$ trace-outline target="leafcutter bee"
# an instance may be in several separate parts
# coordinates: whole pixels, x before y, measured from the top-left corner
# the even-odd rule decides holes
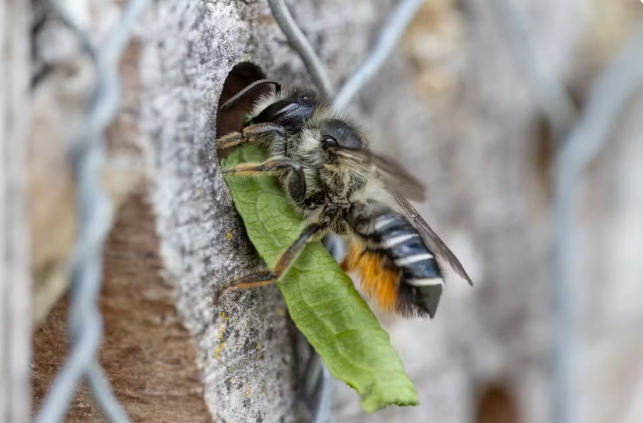
[[[264,163],[244,163],[223,171],[230,175],[248,176],[269,174],[277,176],[293,206],[308,222],[298,239],[281,255],[272,269],[253,273],[232,281],[229,287],[251,287],[279,280],[286,272],[308,242],[332,232],[346,239],[348,251],[341,264],[343,271],[356,271],[366,294],[372,296],[384,310],[408,316],[434,316],[443,290],[443,277],[447,266],[471,284],[471,280],[456,257],[406,199],[421,200],[425,197],[422,184],[391,159],[374,153],[367,148],[366,139],[355,123],[332,108],[327,100],[311,89],[297,87],[283,91],[277,81],[261,80],[246,87],[222,106],[223,111],[258,85],[273,84],[276,92],[259,98],[242,131],[228,134],[216,140],[216,148],[227,148],[246,143],[255,143],[270,156]]]

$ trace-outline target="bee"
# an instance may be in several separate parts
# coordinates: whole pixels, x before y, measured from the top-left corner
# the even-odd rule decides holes
[[[297,86],[283,92],[279,81],[261,80],[246,87],[222,106],[222,110],[229,108],[243,96],[260,85],[271,84],[275,86],[274,92],[260,97],[241,131],[229,133],[216,140],[216,149],[229,148],[245,143],[255,143],[270,156],[264,163],[245,163],[224,170],[224,174],[241,176],[272,175],[277,177],[294,208],[308,223],[294,243],[283,252],[272,269],[255,272],[234,280],[227,286],[241,288],[259,286],[282,278],[308,242],[319,239],[330,232],[342,237],[347,243],[347,253],[340,264],[345,273],[356,271],[365,293],[374,299],[383,310],[405,316],[435,316],[443,289],[445,272],[449,268],[471,285],[471,280],[459,260],[406,199],[424,200],[424,186],[395,161],[368,150],[366,138],[351,119],[333,110],[328,101],[314,90]]]

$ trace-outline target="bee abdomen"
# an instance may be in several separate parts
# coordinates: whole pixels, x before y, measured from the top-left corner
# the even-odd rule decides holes
[[[358,235],[365,241],[370,251],[383,257],[386,266],[399,274],[398,286],[397,311],[406,315],[413,314],[434,316],[442,293],[443,285],[442,275],[436,259],[417,230],[406,217],[394,211],[381,203],[369,202],[360,205],[352,209],[348,220],[354,231]]]

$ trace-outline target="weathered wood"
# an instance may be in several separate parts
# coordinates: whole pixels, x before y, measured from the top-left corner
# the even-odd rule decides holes
[[[28,421],[30,410],[29,368],[31,323],[27,317],[30,312],[30,298],[29,249],[26,221],[26,174],[27,134],[30,112],[28,93],[28,76],[30,71],[29,54],[29,34],[30,12],[28,3],[20,0],[8,0],[0,3],[0,61],[2,69],[0,73],[0,420],[9,423],[23,423]]]
[[[196,364],[196,352],[191,336],[184,327],[175,307],[173,289],[162,279],[163,265],[159,255],[154,216],[141,190],[127,200],[116,216],[114,226],[105,248],[104,286],[101,295],[100,304],[105,326],[105,338],[100,351],[100,359],[119,399],[124,405],[133,422],[212,422],[204,401],[202,383]],[[50,382],[66,358],[67,350],[65,341],[67,298],[58,302],[34,334],[35,355],[33,368],[35,404],[37,407],[46,393]],[[100,422],[102,418],[87,388],[82,386],[71,405],[67,422]]]

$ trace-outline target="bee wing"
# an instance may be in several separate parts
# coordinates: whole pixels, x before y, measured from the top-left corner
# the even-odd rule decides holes
[[[401,195],[393,191],[390,191],[398,203],[408,216],[415,224],[416,228],[420,231],[432,252],[436,254],[436,258],[441,258],[449,264],[452,269],[472,286],[473,284],[471,279],[457,257],[455,255],[420,215],[414,207]]]
[[[338,157],[344,161],[350,167],[362,173],[367,177],[374,177],[378,179],[389,189],[398,192],[411,199],[417,201],[423,201],[425,188],[421,182],[411,175],[400,165],[390,158],[380,155],[364,149],[352,149],[337,147],[334,150]]]

